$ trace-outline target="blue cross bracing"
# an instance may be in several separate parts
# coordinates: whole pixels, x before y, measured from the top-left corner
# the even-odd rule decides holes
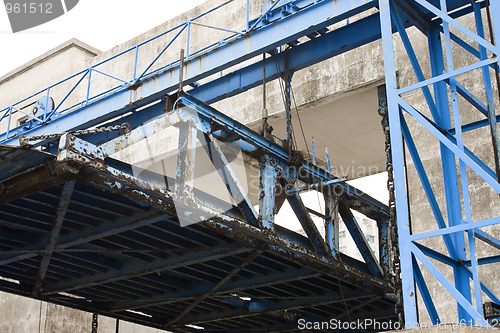
[[[476,238],[498,249],[498,239],[478,228],[498,224],[499,218],[472,220],[466,165],[498,193],[500,188],[494,171],[463,144],[462,132],[490,126],[495,152],[498,144],[490,68],[498,70],[499,47],[484,38],[481,15],[484,6],[491,12],[493,36],[500,38],[500,6],[497,1],[433,0],[292,0],[275,2],[258,18],[246,21],[246,29],[199,50],[187,50],[185,59],[154,69],[154,63],[183,31],[189,31],[196,18],[170,30],[174,37],[143,72],[136,67],[140,48],[157,38],[146,41],[0,111],[0,121],[9,122],[6,132],[1,134],[0,193],[2,253],[0,259],[0,289],[177,332],[194,332],[193,324],[203,326],[206,332],[296,331],[298,318],[314,321],[377,318],[383,321],[396,321],[394,272],[389,207],[342,182],[330,182],[337,177],[305,161],[294,165],[289,151],[207,105],[261,85],[264,65],[267,81],[284,77],[286,70],[293,72],[382,38],[383,45],[393,168],[405,322],[408,328],[417,322],[415,282],[433,323],[441,322],[421,269],[424,265],[457,302],[458,320],[470,320],[487,326],[481,292],[474,292],[474,303],[469,280],[493,302],[499,304],[498,298],[479,278],[478,265],[497,263],[497,257],[476,258]],[[159,128],[173,127],[179,128],[179,142],[184,146],[177,155],[175,189],[156,181],[161,175],[150,173],[143,179],[134,176],[131,165],[110,158],[112,154],[143,139]],[[322,183],[320,192],[331,205],[330,213],[338,209],[365,262],[346,257],[339,250],[333,215],[323,216],[330,239],[322,237],[298,194],[278,195],[276,190],[299,181],[311,187]],[[447,215],[445,220],[403,113],[415,120],[439,140]],[[417,234],[411,233],[403,137],[439,229]],[[201,141],[236,204],[224,213],[213,209],[225,203],[192,187],[196,154],[193,143]],[[260,165],[259,213],[254,208],[219,144],[229,142]],[[132,75],[114,87],[95,92],[92,88],[92,73],[106,74],[98,67],[124,54],[136,55]],[[29,123],[17,127],[11,126],[12,115],[39,99],[47,104],[51,90],[72,80],[77,81],[53,110],[29,116]],[[404,88],[397,85],[392,33],[398,33],[419,82]],[[428,39],[432,77],[426,79],[405,29],[414,25]],[[380,235],[380,260],[373,254],[351,210],[356,210],[376,221]],[[287,199],[306,233],[305,237],[274,224],[274,216]],[[481,71],[486,104],[459,83],[457,76],[475,70]],[[461,124],[458,94],[479,111],[487,119]],[[452,40],[479,61],[455,70],[451,48]],[[403,94],[421,89],[432,119],[405,100]],[[193,85],[188,94],[178,93],[175,108],[165,115],[164,101],[178,89],[181,71],[184,86]],[[442,236],[448,255],[421,244],[419,240]],[[453,283],[430,261],[429,257],[453,267]],[[469,14],[475,15],[476,33],[462,26],[456,19]],[[88,94],[72,106],[62,105],[82,85]],[[214,74],[250,59],[254,62],[215,79],[205,80]],[[128,123],[127,130],[76,132],[98,126],[115,126]],[[355,22],[336,28],[331,25],[354,16]],[[203,222],[180,228],[183,219]],[[270,54],[265,60],[254,60],[261,53]],[[343,196],[331,195],[339,188]]]

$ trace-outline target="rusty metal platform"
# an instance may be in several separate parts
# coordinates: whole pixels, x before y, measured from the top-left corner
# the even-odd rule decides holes
[[[349,322],[370,319],[386,322],[395,320],[391,260],[388,207],[304,160],[292,162],[286,149],[187,95],[182,95],[178,102],[182,107],[131,131],[120,132],[124,127],[108,128],[119,132],[98,144],[96,139],[87,141],[77,136],[83,134],[92,139],[92,132],[68,133],[41,137],[21,138],[22,147],[0,146],[0,290],[175,332],[253,332],[300,331],[299,322]],[[175,180],[149,169],[139,177],[132,171],[133,165],[114,159],[113,154],[146,138],[159,128],[178,128],[179,147],[176,159],[166,161],[176,166]],[[195,173],[196,138],[207,140],[203,146],[234,202],[226,209],[228,202],[192,186]],[[222,147],[222,143],[239,148],[249,158],[260,161],[259,214],[238,179]],[[319,190],[329,204],[330,213],[325,215],[326,236],[320,234],[299,194],[304,187]],[[336,206],[363,257],[363,262],[344,255],[338,250],[338,236],[333,229],[338,219],[331,216]],[[374,255],[350,210],[357,210],[377,222],[380,236],[380,260]],[[274,224],[274,218],[285,200],[289,201],[307,236]],[[286,183],[288,191],[275,192]],[[99,138],[103,131],[94,131]]]
[[[176,332],[198,331],[192,324],[205,328],[204,332],[255,332],[294,331],[300,318],[312,321],[338,319],[344,321],[371,318],[389,320],[394,318],[394,300],[390,286],[386,281],[373,277],[363,263],[342,255],[339,260],[327,260],[307,250],[308,238],[277,226],[278,231],[296,245],[287,245],[267,234],[251,235],[242,231],[242,218],[235,212],[182,228],[178,221],[173,203],[168,200],[168,193],[146,187],[138,182],[81,164],[78,170],[56,165],[56,156],[25,148],[0,146],[1,195],[0,201],[0,262],[1,290]]]

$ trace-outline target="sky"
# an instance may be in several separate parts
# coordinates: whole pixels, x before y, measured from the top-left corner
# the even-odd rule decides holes
[[[100,50],[105,51],[134,37],[204,2],[206,0],[184,0],[180,1],[168,0],[80,0],[76,7],[62,16],[44,24],[22,32],[12,33],[6,10],[0,8],[0,76],[5,74],[72,38],[76,38]]]

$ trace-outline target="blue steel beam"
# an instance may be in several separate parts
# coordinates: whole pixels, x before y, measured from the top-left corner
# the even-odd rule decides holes
[[[122,280],[133,277],[140,276],[191,265],[218,259],[250,251],[246,247],[229,251],[226,249],[219,249],[207,251],[202,251],[191,253],[187,253],[180,255],[172,255],[165,259],[159,259],[149,262],[138,260],[128,260],[120,270],[111,270],[91,276],[84,276],[80,278],[62,281],[52,284],[47,284],[42,293],[45,296],[61,292],[89,287],[93,286]]]
[[[42,284],[46,274],[54,249],[55,249],[58,237],[69,206],[75,185],[75,181],[70,181],[65,183],[63,187],[59,204],[57,209],[56,218],[53,225],[47,245],[43,254],[38,273],[33,289],[33,294],[37,294],[41,289]]]
[[[287,51],[288,69],[295,72],[319,62],[354,49],[360,46],[376,40],[380,38],[380,22],[378,14],[374,14],[312,40],[300,44]],[[285,64],[284,53],[275,53],[264,61],[259,61],[204,84],[189,91],[191,95],[204,102],[210,104],[235,95],[260,85],[262,80],[263,67],[265,63],[266,78],[268,82],[284,75]]]
[[[341,201],[339,204],[339,212],[348,230],[358,249],[369,268],[371,273],[375,276],[379,277],[383,276],[383,270],[375,256],[373,251],[367,241],[356,219],[352,213],[349,207],[346,203]]]
[[[485,232],[480,229],[475,229],[474,232],[475,237],[488,244],[500,250],[500,240]]]
[[[277,21],[273,24],[260,28],[205,53],[196,55],[184,62],[184,84],[187,85],[219,72],[232,66],[288,43],[308,34],[325,28],[348,17],[361,12],[376,5],[377,0],[362,0],[340,1],[323,0],[313,4],[290,16]],[[46,125],[23,132],[20,127],[12,130],[10,134],[17,137],[6,138],[5,134],[0,138],[0,142],[10,145],[16,145],[18,140],[17,136],[22,134],[30,136],[52,133],[60,133],[72,130],[88,128],[147,104],[173,91],[178,87],[179,69],[178,65],[154,77],[138,82],[133,86],[125,87],[98,101],[82,107],[51,121]],[[287,30],[287,34],[282,33]]]
[[[298,193],[287,196],[288,201],[301,225],[308,237],[316,251],[326,257],[331,255],[331,252],[325,242],[311,217]]]
[[[413,257],[413,268],[415,272],[415,278],[418,288],[419,289],[430,318],[434,326],[441,322],[433,301],[425,281],[423,276],[418,265],[417,261]]]

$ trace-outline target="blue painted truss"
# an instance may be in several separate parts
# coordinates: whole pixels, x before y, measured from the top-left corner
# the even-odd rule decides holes
[[[489,325],[483,312],[484,295],[497,304],[499,298],[481,280],[479,264],[495,264],[497,260],[478,257],[476,239],[497,248],[498,240],[479,228],[498,225],[500,219],[493,209],[483,208],[481,213],[489,218],[473,219],[473,212],[479,216],[477,208],[486,203],[473,195],[470,179],[474,178],[476,183],[483,180],[494,193],[500,193],[499,174],[497,121],[491,75],[498,70],[498,58],[500,49],[492,40],[500,38],[500,5],[497,1],[485,2],[473,1],[465,6],[461,12],[470,11],[474,22],[473,32],[457,21],[457,13],[450,8],[450,1],[428,1],[424,0],[404,1],[380,0],[380,6],[387,90],[387,95],[393,162],[404,303],[405,322],[408,328],[418,324],[416,285],[419,290],[432,323],[437,324],[441,320],[428,287],[429,282],[435,284],[435,279],[457,302],[457,321],[469,324]],[[418,152],[419,137],[412,136],[411,128],[416,129],[417,125],[426,129],[432,138],[439,142],[442,180],[438,187],[431,184],[430,178],[436,181],[436,172],[425,168],[426,163]],[[428,42],[429,53],[425,59],[430,62],[431,72],[425,75],[403,23],[401,16],[409,3],[415,18],[429,18],[421,23],[415,22],[422,32],[421,40]],[[407,192],[420,191],[419,187],[424,190],[437,230],[428,223],[426,232],[412,232],[410,203],[407,198]],[[407,86],[399,86],[396,76],[397,67],[394,56],[392,23],[396,25],[401,40],[418,82]],[[464,142],[464,131],[477,130],[489,126],[492,145],[493,163],[482,161],[490,159],[484,154],[480,157],[468,149]],[[408,151],[418,180],[407,188],[407,167],[403,151]],[[474,94],[460,83],[462,74],[473,75],[478,70],[480,79],[475,81]],[[457,55],[470,53],[475,60],[462,66],[458,66]],[[492,35],[489,40],[485,36],[483,21],[489,15]],[[419,91],[425,103],[410,102],[408,96]],[[436,265],[435,261],[450,267],[453,273],[443,273],[442,266]],[[475,111],[484,121],[467,121]],[[481,140],[485,135],[483,130],[474,136],[474,140]],[[422,268],[426,269],[432,278],[424,278]],[[438,194],[445,197],[445,205],[440,204]],[[496,165],[496,173],[487,165]]]

